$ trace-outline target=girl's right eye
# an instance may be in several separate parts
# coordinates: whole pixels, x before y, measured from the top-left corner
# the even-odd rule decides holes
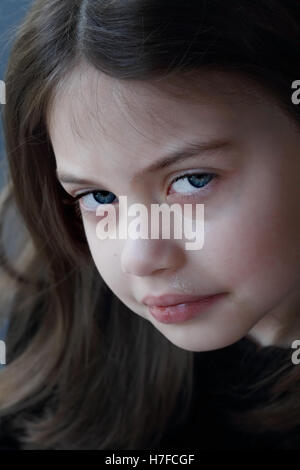
[[[82,200],[81,205],[84,210],[92,212],[96,212],[97,208],[101,205],[111,204],[116,197],[113,193],[103,190],[97,190],[95,191],[91,191],[80,194],[73,198],[75,202],[81,200]]]
[[[95,213],[100,204],[101,205],[111,204],[111,203],[115,196],[108,196],[114,194],[104,190],[96,190],[94,191],[88,191],[81,193],[74,197],[69,195],[67,197],[63,197],[62,201],[65,205],[74,206],[75,214],[80,218],[82,217],[81,210],[88,212]],[[92,201],[87,204],[79,203],[81,199],[85,200],[86,199]]]

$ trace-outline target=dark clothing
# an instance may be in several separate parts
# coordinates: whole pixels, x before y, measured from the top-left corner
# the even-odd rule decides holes
[[[20,450],[20,447],[17,436],[15,436],[10,427],[9,422],[8,420],[4,418],[0,418],[0,450]]]
[[[259,433],[242,430],[233,424],[227,410],[243,411],[254,407],[263,402],[266,397],[266,390],[262,387],[246,397],[247,386],[257,383],[258,379],[262,379],[266,371],[276,371],[279,366],[287,362],[291,364],[291,355],[293,350],[272,346],[261,348],[248,338],[244,337],[239,341],[225,348],[212,351],[200,352],[195,352],[195,373],[196,377],[193,402],[187,419],[180,429],[170,426],[167,434],[157,448],[173,449],[188,448],[200,450],[237,449],[300,449],[300,427],[290,432],[271,431]]]
[[[258,404],[265,396],[265,390],[261,388],[251,395],[245,398],[245,392],[248,384],[254,384],[269,370],[275,371],[282,363],[290,359],[292,350],[271,346],[263,348],[258,348],[255,343],[245,337],[234,344],[218,350],[194,353],[195,357],[195,382],[193,400],[190,408],[190,412],[183,424],[176,427],[172,418],[161,443],[150,449],[171,450],[190,449],[194,450],[243,449],[300,449],[300,429],[290,433],[270,432],[260,434],[253,432],[242,431],[233,424],[227,414],[227,410],[246,410]],[[2,419],[0,423],[0,449],[18,449],[18,441],[11,431],[8,424]],[[174,410],[174,419],[178,414],[179,408]]]

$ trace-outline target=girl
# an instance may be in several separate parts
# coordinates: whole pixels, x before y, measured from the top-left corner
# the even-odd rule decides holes
[[[299,368],[292,359],[294,341],[300,338],[299,247],[300,108],[291,101],[293,81],[300,79],[300,3],[296,0],[191,1],[175,0],[36,0],[16,35],[5,77],[7,93],[3,119],[9,174],[1,199],[2,244],[1,315],[10,322],[6,338],[7,364],[0,372],[0,403],[3,445],[23,449],[115,449],[300,448]],[[152,204],[204,204],[204,246],[196,251],[185,250],[185,239],[163,238],[98,239],[99,206],[115,208],[119,226],[125,222],[119,208],[120,196],[126,196],[128,204],[141,203],[149,210]]]

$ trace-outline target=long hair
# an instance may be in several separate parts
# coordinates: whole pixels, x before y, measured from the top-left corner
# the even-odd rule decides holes
[[[6,70],[6,104],[3,111],[3,125],[9,173],[1,195],[1,317],[9,315],[10,321],[7,339],[7,365],[0,373],[0,417],[8,417],[24,448],[59,449],[137,449],[157,444],[171,420],[175,427],[185,420],[193,394],[193,353],[176,347],[146,321],[128,310],[110,290],[97,271],[88,248],[81,218],[72,205],[65,204],[67,195],[55,177],[55,159],[47,126],[47,118],[55,92],[80,64],[87,64],[117,80],[161,80],[210,68],[238,72],[263,86],[298,124],[300,119],[300,111],[291,101],[291,82],[300,76],[300,2],[296,0],[208,0],[35,0],[16,34]],[[273,400],[285,390],[294,389],[293,400],[254,410],[246,416],[245,423],[256,428],[258,421],[265,428],[288,429],[300,423],[300,410],[294,411],[299,373],[284,363],[272,390]],[[180,414],[173,416],[173,411],[179,402]]]

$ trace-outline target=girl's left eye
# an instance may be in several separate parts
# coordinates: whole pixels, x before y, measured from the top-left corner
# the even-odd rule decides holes
[[[179,193],[184,194],[191,197],[196,197],[200,195],[201,192],[202,196],[209,188],[207,188],[208,185],[212,180],[217,178],[217,175],[213,173],[187,173],[177,177],[172,181],[171,186],[173,186],[173,190],[175,187],[175,193]],[[191,185],[192,189],[196,189],[196,191],[191,191]]]
[[[204,193],[208,184],[218,176],[213,173],[186,173],[175,178],[171,183],[170,187],[175,188],[175,193],[181,192],[186,197],[194,197],[199,195]],[[94,191],[87,191],[76,196],[72,198],[71,204],[77,205],[77,201],[82,200],[81,206],[85,211],[92,212],[96,212],[97,207],[100,205],[105,205],[110,204],[117,198],[111,192],[103,190],[96,190]],[[192,191],[192,189],[196,189],[196,191]]]

